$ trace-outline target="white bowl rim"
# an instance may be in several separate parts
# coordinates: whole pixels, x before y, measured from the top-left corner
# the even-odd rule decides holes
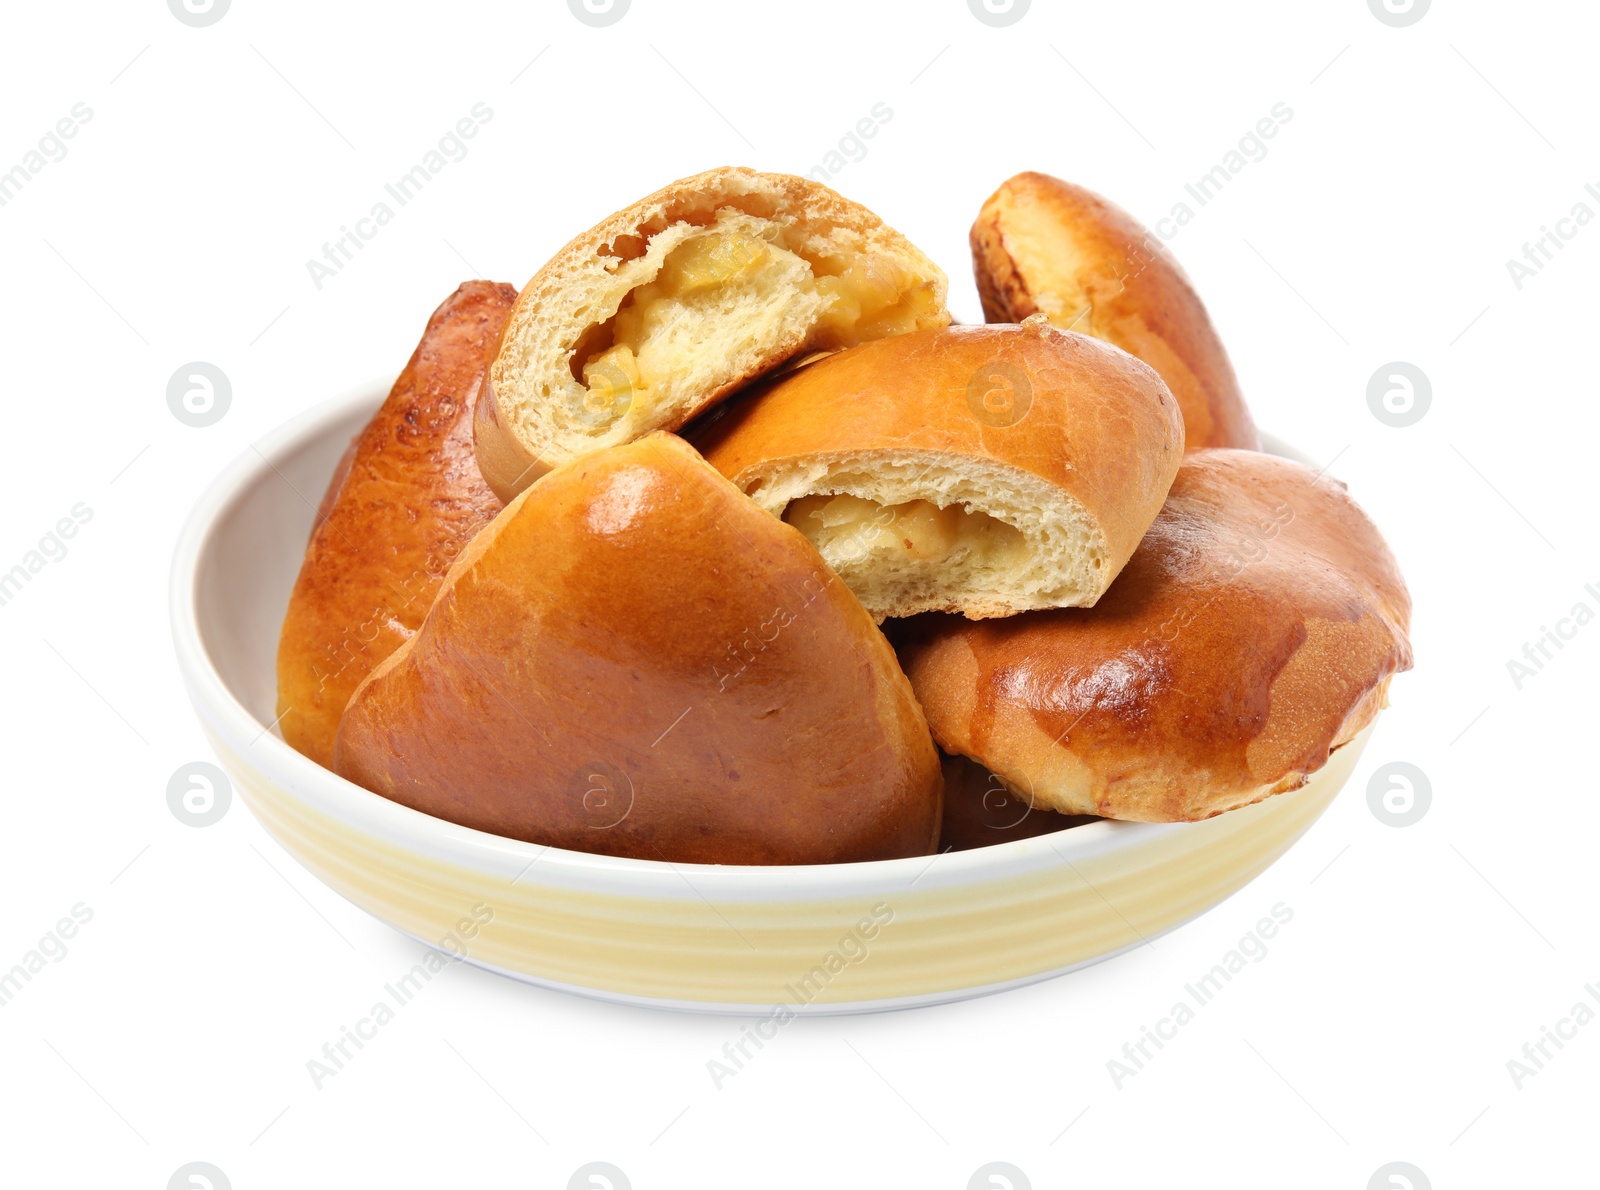
[[[1207,828],[1207,824],[1098,821],[1048,834],[961,851],[887,860],[801,865],[720,865],[625,858],[519,841],[436,818],[366,790],[298,753],[238,701],[215,667],[201,638],[196,602],[199,563],[221,519],[256,481],[277,470],[275,461],[363,409],[375,409],[390,389],[392,379],[378,378],[316,404],[268,433],[235,458],[205,489],[188,516],[177,539],[170,572],[169,608],[175,651],[180,670],[201,719],[231,746],[262,750],[259,765],[302,800],[336,820],[381,838],[472,870],[513,873],[512,884],[531,872],[530,883],[581,886],[614,893],[683,899],[703,898],[708,892],[749,900],[889,894],[920,883],[925,888],[991,882],[1152,842],[1162,834]],[[1307,464],[1303,453],[1264,433],[1263,448]]]

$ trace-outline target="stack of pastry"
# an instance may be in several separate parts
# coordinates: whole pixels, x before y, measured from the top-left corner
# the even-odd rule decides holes
[[[1125,213],[1082,189],[1035,173],[1011,179],[985,203],[970,236],[987,326],[951,326],[942,271],[873,213],[813,181],[731,168],[684,178],[572,239],[523,289],[471,281],[441,306],[387,401],[349,450],[323,501],[283,628],[279,656],[281,731],[305,755],[384,797],[470,827],[565,848],[676,862],[776,864],[891,859],[1042,834],[1098,816],[1154,821],[1199,820],[1299,786],[1382,708],[1390,676],[1410,665],[1407,592],[1384,541],[1338,483],[1263,452],[1219,338],[1187,279],[1165,250]]]

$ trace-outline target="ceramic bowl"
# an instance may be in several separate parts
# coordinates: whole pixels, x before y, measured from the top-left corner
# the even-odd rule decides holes
[[[765,867],[676,864],[609,857],[513,841],[434,818],[366,791],[297,754],[273,731],[277,637],[317,504],[342,450],[386,396],[388,383],[374,383],[327,402],[281,427],[232,464],[200,499],[179,539],[171,576],[171,614],[177,657],[198,718],[241,798],[268,831],[311,872],[358,906],[423,943],[516,979],[614,1001],[737,1014],[858,1012],[933,1003],[984,994],[1055,976],[1130,949],[1199,915],[1251,881],[1308,829],[1347,780],[1371,729],[1343,748],[1302,789],[1196,824],[1093,823],[1050,835],[930,857],[850,864]]]

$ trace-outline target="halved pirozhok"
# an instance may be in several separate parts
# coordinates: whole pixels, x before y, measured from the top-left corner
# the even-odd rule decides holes
[[[488,372],[476,422],[477,450],[484,477],[505,500],[557,465],[659,429],[676,429],[748,381],[810,350],[832,351],[874,339],[947,324],[945,274],[922,253],[869,210],[806,178],[724,167],[675,182],[599,223],[559,251],[522,290]]]
[[[1039,315],[1020,325],[950,326],[868,343],[774,378],[729,407],[696,441],[705,457],[762,507],[801,530],[876,619],[945,610],[981,620],[1039,608],[1093,605],[1123,567],[1156,516],[1180,466],[1185,434],[1177,403],[1155,371],[1114,346],[1053,327]]]

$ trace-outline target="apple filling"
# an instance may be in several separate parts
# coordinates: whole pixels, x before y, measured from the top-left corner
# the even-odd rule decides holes
[[[834,350],[915,329],[939,314],[939,299],[933,282],[910,274],[879,254],[847,249],[836,240],[827,242],[828,255],[797,251],[783,242],[785,228],[727,207],[706,227],[679,223],[657,234],[643,248],[642,273],[648,273],[648,257],[659,260],[653,276],[625,292],[613,316],[589,329],[573,350],[572,371],[584,390],[573,421],[593,434],[659,424],[658,414],[684,397],[676,391],[687,374],[704,373],[707,357],[730,373],[723,383],[738,379],[746,365],[781,344],[789,355],[805,349]]]
[[[842,573],[861,565],[887,563],[894,570],[914,569],[934,572],[950,564],[963,563],[984,571],[1012,566],[1022,558],[1026,543],[1021,530],[985,513],[955,503],[942,508],[922,499],[887,506],[858,496],[821,494],[802,497],[788,504],[782,519],[802,532],[834,568]]]

